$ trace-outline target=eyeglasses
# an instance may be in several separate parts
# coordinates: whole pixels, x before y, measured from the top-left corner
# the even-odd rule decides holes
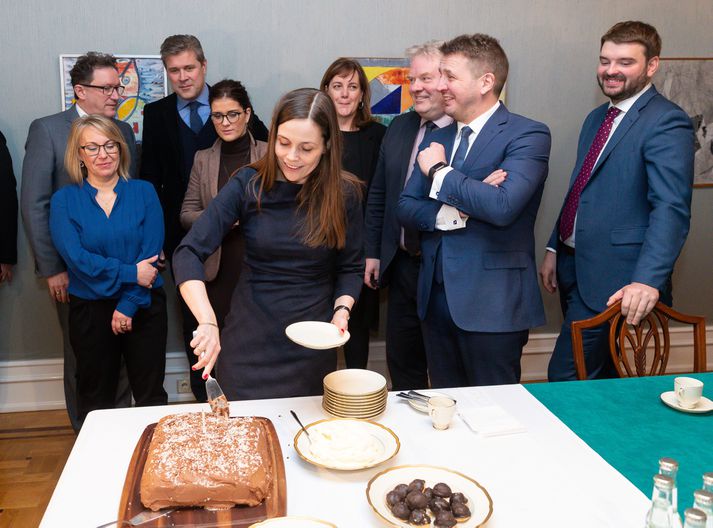
[[[103,95],[108,97],[112,95],[115,90],[118,96],[122,96],[126,88],[122,85],[117,85],[113,86],[109,85],[105,86],[101,86],[88,84],[80,84],[81,86],[94,88],[102,90]]]
[[[91,157],[95,157],[99,155],[101,149],[103,148],[107,155],[112,155],[116,154],[119,150],[120,146],[117,142],[109,141],[101,145],[93,143],[89,143],[86,145],[79,147],[84,150],[87,155]]]
[[[231,111],[225,114],[217,112],[210,114],[211,119],[216,123],[222,123],[227,117],[228,123],[232,123],[236,121],[241,115],[246,112],[235,111]]]

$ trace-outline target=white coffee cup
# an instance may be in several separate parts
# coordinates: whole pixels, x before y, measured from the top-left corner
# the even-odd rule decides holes
[[[693,408],[698,404],[702,397],[704,383],[697,379],[688,377],[676,377],[674,380],[674,388],[677,399],[680,406],[686,408]]]
[[[451,398],[444,396],[435,396],[428,399],[428,411],[433,423],[433,427],[438,430],[444,430],[448,428],[456,410],[456,401]]]

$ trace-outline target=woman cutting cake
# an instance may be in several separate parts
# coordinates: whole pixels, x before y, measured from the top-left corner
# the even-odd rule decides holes
[[[193,369],[205,368],[205,378],[216,365],[216,376],[229,400],[314,395],[322,392],[322,377],[336,368],[336,349],[317,351],[304,348],[289,341],[283,332],[290,323],[307,320],[330,321],[342,331],[347,330],[350,311],[359,295],[363,270],[361,188],[355,177],[341,171],[341,141],[334,106],[326,94],[314,89],[299,89],[285,95],[276,107],[270,129],[267,154],[262,160],[242,170],[227,183],[193,226],[174,254],[174,271],[181,294],[199,323],[192,345],[199,359]],[[206,294],[203,263],[221,243],[223,237],[238,220],[245,236],[245,261],[241,276],[232,298],[223,333],[219,335],[214,311]]]

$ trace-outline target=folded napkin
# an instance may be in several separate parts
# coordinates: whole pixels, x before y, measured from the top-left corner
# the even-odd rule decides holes
[[[458,414],[461,418],[472,431],[484,437],[488,437],[513,434],[526,432],[525,426],[499,406],[495,405],[477,407],[460,410]]]

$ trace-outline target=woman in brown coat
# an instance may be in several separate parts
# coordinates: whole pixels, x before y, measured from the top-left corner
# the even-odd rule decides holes
[[[188,231],[198,218],[228,180],[241,168],[262,158],[266,151],[266,143],[255,140],[246,127],[253,110],[246,90],[239,81],[223,80],[212,86],[209,93],[212,119],[219,137],[212,147],[197,152],[195,158],[180,217],[182,226]],[[206,286],[210,301],[215,310],[220,328],[229,310],[232,294],[239,277],[244,253],[244,244],[240,230],[237,225],[225,236],[222,246],[205,261]]]

